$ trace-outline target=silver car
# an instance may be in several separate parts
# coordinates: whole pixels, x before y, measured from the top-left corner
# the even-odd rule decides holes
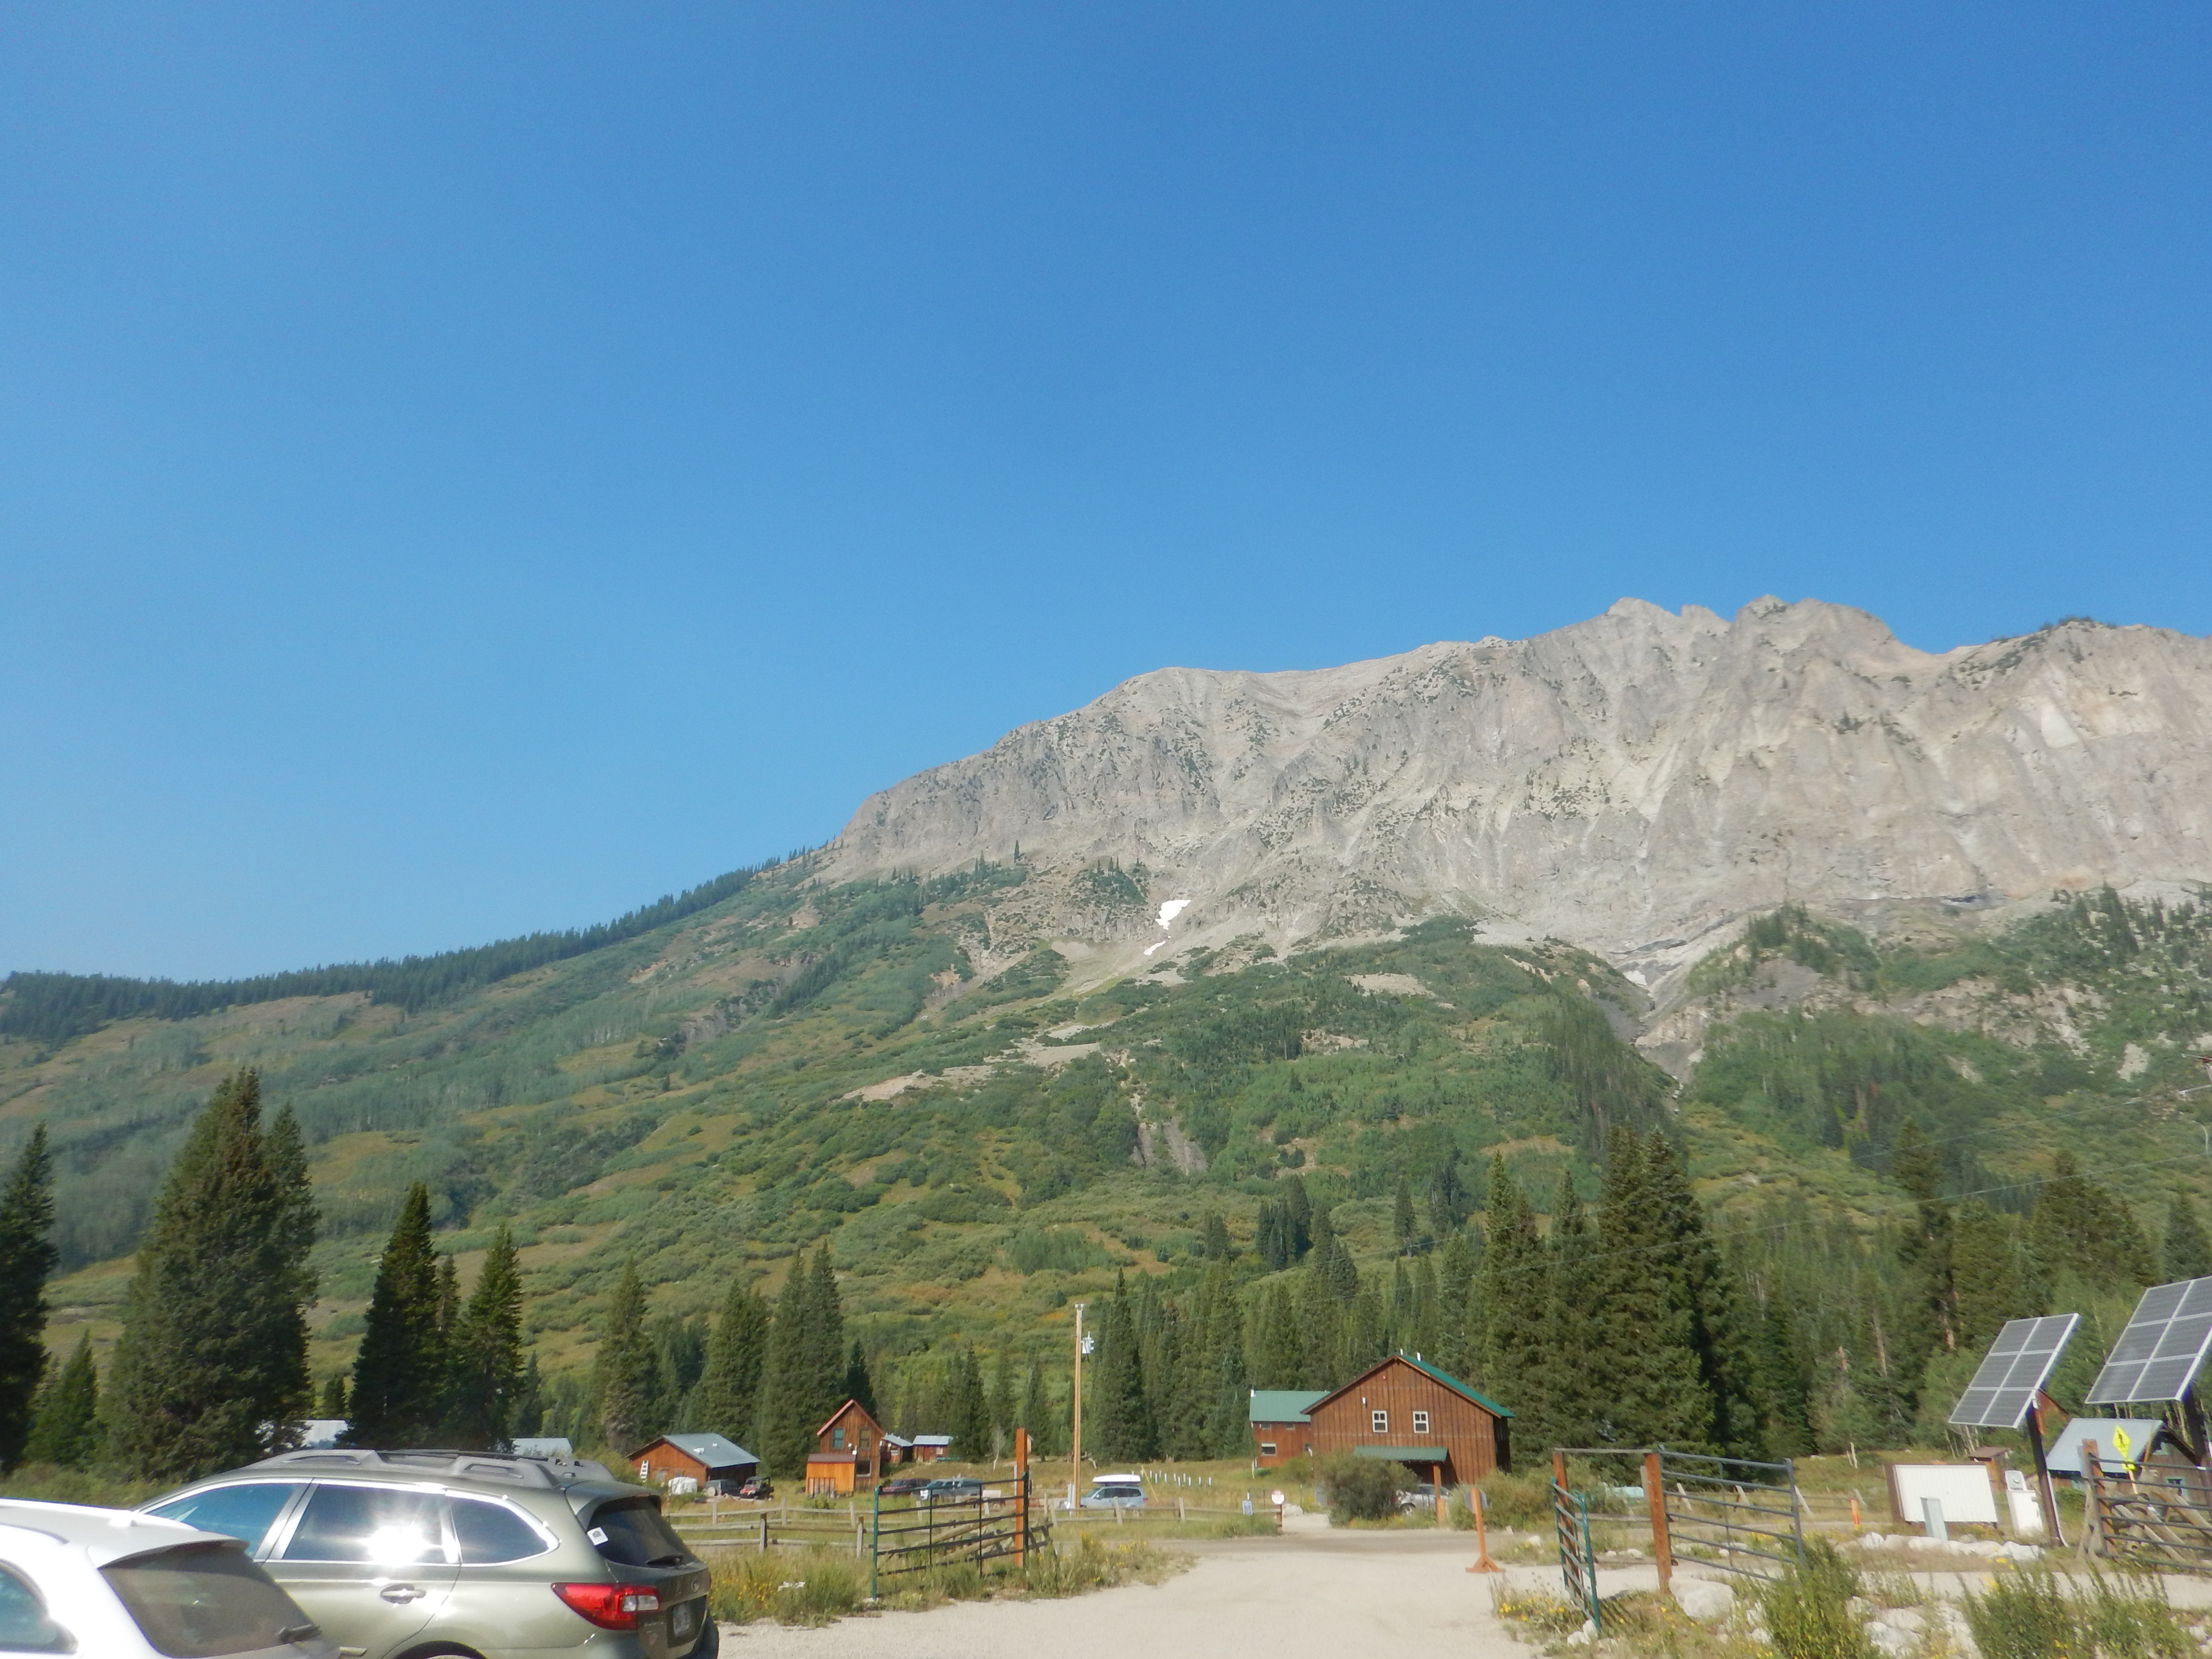
[[[233,1539],[132,1512],[70,1504],[0,1500],[0,1654],[74,1654],[80,1659],[147,1659],[186,1655],[217,1659],[334,1659],[339,1650]]]
[[[440,1452],[336,1449],[291,1452],[185,1486],[149,1504],[144,1512],[233,1536],[337,1644],[340,1659],[524,1659],[556,1654],[595,1659],[709,1659],[718,1650],[717,1627],[708,1612],[708,1571],[667,1524],[653,1492],[615,1480],[602,1464],[578,1460]]]

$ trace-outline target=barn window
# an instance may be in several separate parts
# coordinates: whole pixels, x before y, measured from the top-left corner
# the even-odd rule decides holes
[[[1276,1455],[1277,1449],[1276,1443],[1267,1442],[1260,1443],[1260,1454],[1266,1456],[1272,1456]]]
[[[1431,1431],[1431,1421],[1430,1413],[1424,1410],[1417,1410],[1413,1413],[1413,1431],[1417,1435],[1427,1435]]]
[[[1389,1432],[1389,1414],[1386,1410],[1377,1409],[1372,1411],[1370,1414],[1371,1431],[1376,1434],[1383,1434]]]
[[[833,1429],[831,1436],[832,1449],[842,1451],[845,1448],[846,1431],[842,1427]]]

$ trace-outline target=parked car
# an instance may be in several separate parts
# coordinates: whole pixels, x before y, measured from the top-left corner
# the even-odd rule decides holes
[[[233,1537],[352,1659],[474,1655],[500,1659],[585,1647],[606,1659],[708,1659],[718,1651],[718,1628],[707,1612],[708,1571],[664,1520],[656,1492],[616,1480],[602,1464],[583,1460],[441,1452],[321,1449],[290,1452],[194,1483],[153,1501],[143,1512]]]
[[[161,1656],[191,1655],[213,1659],[258,1655],[263,1659],[336,1659],[338,1649],[233,1538],[129,1511],[78,1505],[0,1500],[0,1653],[76,1654],[82,1659],[157,1659]]]
[[[1141,1484],[1136,1475],[1103,1475],[1094,1477],[1091,1488],[1079,1499],[1080,1507],[1092,1509],[1140,1509],[1145,1507],[1146,1500]]]
[[[916,1494],[918,1501],[927,1503],[957,1501],[965,1503],[980,1501],[984,1484],[979,1480],[963,1477],[943,1477],[930,1480],[921,1485]]]
[[[898,1477],[882,1482],[878,1490],[881,1497],[905,1497],[917,1494],[932,1483],[927,1477]]]

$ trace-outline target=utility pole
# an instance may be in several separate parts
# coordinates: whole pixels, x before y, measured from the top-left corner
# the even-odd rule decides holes
[[[1080,1492],[1082,1444],[1082,1382],[1085,1342],[1083,1323],[1085,1304],[1079,1302],[1073,1304],[1075,1310],[1073,1400],[1073,1437],[1069,1499],[1071,1519],[1076,1515],[1076,1505]]]

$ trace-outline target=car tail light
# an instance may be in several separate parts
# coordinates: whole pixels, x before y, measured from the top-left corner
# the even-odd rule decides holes
[[[659,1612],[660,1604],[658,1590],[649,1585],[599,1583],[556,1583],[551,1587],[556,1595],[575,1613],[601,1628],[619,1631],[636,1630],[641,1615]]]

